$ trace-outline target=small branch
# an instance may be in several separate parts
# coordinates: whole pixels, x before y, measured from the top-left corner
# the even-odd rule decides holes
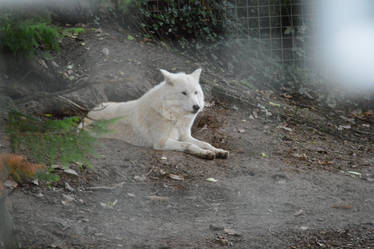
[[[115,189],[118,188],[122,187],[126,182],[121,182],[112,186],[100,186],[88,187],[85,189],[90,190],[97,190],[110,191]]]
[[[89,110],[87,108],[83,107],[82,106],[67,98],[61,95],[58,95],[57,97],[65,101],[81,110],[85,112],[89,112]]]

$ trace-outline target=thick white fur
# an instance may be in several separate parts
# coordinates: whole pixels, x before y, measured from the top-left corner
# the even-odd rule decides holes
[[[84,122],[86,126],[93,120],[102,120],[119,119],[108,126],[112,132],[107,133],[102,137],[120,139],[132,144],[140,146],[151,147],[158,150],[170,150],[183,151],[189,153],[208,159],[214,159],[215,157],[224,158],[228,158],[228,151],[216,148],[208,143],[196,139],[191,136],[191,127],[197,115],[204,107],[204,95],[199,82],[201,69],[198,69],[191,74],[179,73],[174,74],[161,69],[160,70],[164,77],[164,81],[152,88],[137,100],[125,102],[109,102],[103,103],[89,112]],[[193,105],[197,105],[201,108],[197,112],[193,110]]]

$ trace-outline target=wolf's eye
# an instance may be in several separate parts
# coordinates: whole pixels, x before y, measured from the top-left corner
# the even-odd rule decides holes
[[[196,91],[193,93],[196,95],[199,93]]]
[[[187,92],[185,91],[182,92],[183,95],[187,95]]]

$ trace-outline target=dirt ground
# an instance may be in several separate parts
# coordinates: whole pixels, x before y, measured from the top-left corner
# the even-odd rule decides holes
[[[159,68],[175,71],[191,72],[198,67],[203,67],[202,83],[207,99],[208,106],[199,116],[193,128],[193,136],[230,151],[229,159],[204,160],[183,153],[158,151],[133,146],[119,140],[101,139],[97,146],[97,156],[91,159],[94,168],[81,168],[72,164],[79,176],[58,172],[62,178],[55,184],[28,184],[15,188],[8,196],[8,204],[22,248],[244,248],[374,248],[374,118],[371,113],[353,115],[351,110],[340,108],[331,109],[320,106],[311,100],[293,98],[268,90],[249,89],[237,83],[228,75],[206,62],[183,55],[164,44],[144,42],[143,38],[128,39],[128,32],[116,26],[104,26],[99,29],[86,28],[85,32],[76,37],[63,39],[61,53],[48,59],[38,59],[23,67],[4,67],[0,74],[8,94],[19,108],[36,113],[56,112],[68,114],[74,112],[73,107],[60,99],[59,94],[88,107],[105,100],[124,101],[138,97],[148,89],[162,80]],[[6,139],[3,135],[1,151],[8,151]],[[206,180],[213,177],[217,182]]]

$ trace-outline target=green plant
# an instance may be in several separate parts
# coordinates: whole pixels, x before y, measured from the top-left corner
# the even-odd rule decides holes
[[[14,11],[7,13],[3,11],[0,14],[0,47],[11,52],[15,55],[24,53],[33,54],[39,47],[46,51],[52,51],[50,50],[59,51],[59,40],[60,36],[56,27],[50,25],[48,15],[42,14],[36,14],[32,16]]]
[[[73,27],[69,28],[64,28],[61,33],[62,33],[62,36],[76,37],[81,33],[85,31],[85,29],[81,27]]]
[[[173,1],[168,0],[156,1],[158,2],[147,0],[145,1],[137,0],[133,2],[133,9],[138,10],[137,20],[140,24],[140,28],[145,33],[161,39],[169,39],[177,41],[184,40],[196,40],[206,42],[210,42],[219,40],[221,35],[223,35],[227,29],[228,21],[225,10],[230,5],[229,1],[223,0],[215,0],[211,1],[195,0]]]
[[[98,134],[106,132],[106,125],[112,121],[95,122],[93,127],[90,131],[84,130],[77,131],[80,119],[77,117],[68,117],[61,120],[52,119],[48,117],[39,118],[21,113],[12,109],[8,115],[7,132],[9,136],[12,153],[20,153],[25,154],[34,161],[51,166],[58,162],[66,167],[73,162],[81,162],[88,166],[91,166],[88,157],[94,153],[94,144],[96,139],[90,132]],[[54,177],[52,166],[48,171],[50,176]]]

